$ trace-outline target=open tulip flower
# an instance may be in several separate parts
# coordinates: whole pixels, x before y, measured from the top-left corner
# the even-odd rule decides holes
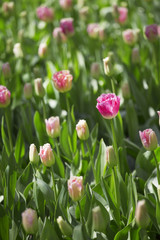
[[[71,75],[69,70],[61,70],[63,71],[56,72],[53,76],[53,82],[56,89],[60,92],[65,92],[69,91],[72,87],[72,84],[73,76]]]

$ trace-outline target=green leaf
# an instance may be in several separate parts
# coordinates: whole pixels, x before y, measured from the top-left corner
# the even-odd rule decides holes
[[[9,217],[6,211],[6,209],[5,211],[3,207],[0,203],[0,238],[2,239],[9,240]]]
[[[5,147],[6,151],[9,157],[10,153],[10,146],[8,138],[5,133],[4,126],[4,117],[2,117],[1,128],[2,140]]]
[[[105,171],[106,165],[106,158],[105,160],[106,154],[106,146],[103,140],[104,139],[101,139],[99,147],[99,151],[98,156],[96,160],[96,182],[99,182]]]
[[[127,240],[128,236],[128,233],[132,227],[132,223],[131,223],[125,227],[117,233],[114,239],[115,240]]]
[[[21,128],[18,133],[18,134],[15,147],[15,158],[17,163],[19,163],[21,157],[22,158],[24,156],[25,152],[25,145],[24,143]]]
[[[62,124],[62,128],[60,136],[60,147],[61,147],[63,152],[66,156],[70,158],[71,156],[70,148],[68,140],[68,136],[69,136],[67,123],[65,120]]]
[[[42,145],[47,142],[45,127],[45,125],[43,121],[40,116],[39,112],[37,111],[36,110],[34,117],[34,124],[37,136],[39,140],[40,144],[41,145]]]
[[[123,214],[125,217],[127,213],[127,207],[128,199],[127,192],[127,188],[119,171],[117,170],[118,181],[119,189],[120,195],[119,193],[122,210]]]
[[[50,219],[49,221],[46,217],[45,219],[42,231],[40,234],[40,240],[54,240],[52,239],[56,240],[60,240],[56,232],[53,224],[51,224]]]

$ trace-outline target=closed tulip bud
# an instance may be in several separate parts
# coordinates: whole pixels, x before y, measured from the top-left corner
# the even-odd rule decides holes
[[[72,228],[60,215],[57,219],[57,222],[59,227],[61,231],[64,236],[71,237],[72,233]]]
[[[59,117],[51,117],[47,120],[46,118],[45,121],[46,125],[46,129],[48,136],[52,137],[53,138],[57,138],[60,134],[60,122]]]
[[[9,15],[13,12],[14,8],[14,2],[4,2],[2,6],[2,10],[4,14],[4,15],[8,16]]]
[[[35,145],[36,144],[31,144],[29,150],[29,158],[30,162],[37,164],[39,161],[39,157],[37,149]]]
[[[3,64],[2,67],[2,71],[5,78],[7,79],[11,77],[11,71],[10,64],[7,62]]]
[[[110,76],[114,74],[114,61],[113,54],[111,51],[108,56],[109,57],[104,58],[103,61],[104,67],[104,71],[106,75]]]
[[[152,24],[147,26],[146,26],[144,30],[145,37],[150,41],[152,42],[153,41],[157,40],[158,36],[158,25],[156,24]]]
[[[73,18],[63,18],[65,19],[61,19],[60,22],[60,26],[62,29],[63,33],[67,36],[72,36],[74,33]]]
[[[11,95],[10,91],[5,87],[6,86],[0,85],[0,108],[4,108],[8,106],[10,103],[10,99]]]
[[[43,56],[44,58],[47,52],[47,50],[48,48],[46,43],[41,43],[39,46],[38,53],[39,57],[43,58]]]
[[[139,63],[140,61],[140,59],[139,48],[133,48],[132,51],[132,57],[131,55],[132,59],[132,62],[135,63]]]
[[[20,58],[23,57],[23,50],[22,52],[21,44],[19,43],[17,43],[14,45],[13,52],[16,58]]]
[[[46,6],[42,6],[38,7],[36,11],[37,15],[38,18],[43,21],[47,22],[51,22],[53,20],[54,16],[54,10],[52,8],[44,7]]]
[[[148,225],[150,221],[150,219],[147,211],[147,207],[145,201],[146,200],[140,200],[142,201],[138,201],[136,208],[135,214],[135,218],[137,225],[143,228],[146,228]]]
[[[81,199],[83,194],[84,189],[83,186],[83,178],[82,176],[78,177],[76,176],[72,176],[68,181],[68,190],[69,194],[73,201],[77,201]]]
[[[90,23],[89,25],[88,23],[87,29],[88,35],[92,38],[98,38],[99,30],[99,24],[97,23]]]
[[[70,10],[72,6],[72,0],[59,0],[59,3],[62,9],[66,10]]]
[[[22,224],[24,229],[27,234],[35,234],[37,232],[38,228],[38,220],[36,211],[30,208],[26,209],[22,214]]]
[[[34,80],[34,84],[35,90],[36,95],[40,97],[44,97],[45,93],[45,90],[43,86],[42,79],[40,78],[38,78]]]
[[[106,149],[106,161],[108,166],[112,168],[117,165],[118,161],[117,160],[113,146],[107,146]]]
[[[44,144],[43,146],[40,146],[40,152],[39,154],[42,162],[45,166],[50,167],[55,163],[55,158],[53,152],[49,143],[46,143],[48,144]]]
[[[128,82],[124,82],[122,86],[122,94],[124,99],[129,99],[131,95],[130,90],[130,88]]]
[[[157,137],[155,133],[152,129],[147,129],[143,131],[144,132],[139,131],[140,138],[143,145],[146,150],[151,151],[155,150],[158,146],[158,142]]]
[[[87,6],[82,7],[79,11],[79,14],[82,19],[85,20],[86,20],[89,14],[89,7]]]
[[[72,84],[73,76],[71,75],[69,70],[63,70],[58,72],[57,72],[54,74],[52,80],[53,78],[53,82],[56,89],[60,92],[65,92],[69,91],[72,87]]]
[[[62,28],[58,27],[56,28],[55,28],[53,32],[53,36],[57,41],[58,42],[66,42],[67,38],[65,34],[63,32]]]
[[[138,31],[130,29],[128,29],[124,31],[123,30],[122,35],[123,39],[125,43],[132,46],[133,45],[137,42],[138,38]]]
[[[128,15],[128,9],[124,7],[119,7],[116,5],[114,5],[113,8],[113,14],[115,17],[115,19],[118,23],[123,24],[127,21]]]
[[[100,207],[101,206],[97,206],[93,208],[92,211],[92,219],[93,229],[96,231],[101,232],[105,232],[106,230],[106,229],[109,219],[108,215],[105,214]]]
[[[160,185],[158,185],[157,187],[157,191],[159,202],[160,200]]]
[[[27,100],[28,99],[32,98],[32,84],[30,83],[25,83],[24,87],[23,91],[24,89],[24,96]]]
[[[86,121],[84,120],[79,120],[78,125],[77,123],[76,128],[77,134],[80,140],[87,140],[89,137],[89,129]]]

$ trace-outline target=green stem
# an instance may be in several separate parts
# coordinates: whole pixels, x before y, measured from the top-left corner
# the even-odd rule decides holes
[[[119,202],[118,191],[118,187],[117,178],[114,166],[112,169],[113,173],[114,181],[115,195],[116,202],[118,207],[119,207]]]
[[[79,200],[78,203],[81,219],[82,223],[85,228],[85,224],[82,212],[81,206]]]
[[[118,149],[116,140],[116,136],[114,126],[113,119],[111,119],[111,126],[113,138],[113,144],[114,148],[118,163],[118,168],[120,172],[119,156],[118,153]]]
[[[157,175],[158,183],[160,186],[160,176],[159,165],[155,154],[153,150],[152,153],[154,157],[156,165],[157,171]]]
[[[45,103],[43,97],[42,99],[43,111],[43,118],[45,121],[46,117],[46,108]]]
[[[94,178],[96,181],[96,175],[94,163],[94,159],[93,159],[92,155],[88,142],[86,142],[87,147],[89,152],[90,160],[92,167]]]
[[[53,170],[53,166],[51,169],[51,173],[53,185],[53,189],[55,198],[55,202],[57,202],[57,197],[56,188],[54,175]]]
[[[56,149],[58,157],[60,158],[60,153],[57,140],[58,139],[54,139]]]
[[[7,110],[8,111],[6,108],[5,115],[6,121],[8,133],[9,139],[10,149],[12,153],[13,148],[12,139],[10,126],[9,121],[8,114]]]
[[[81,139],[81,146],[82,156],[84,157],[85,156],[84,143]]]
[[[114,82],[113,78],[111,78],[111,82],[112,92],[115,93],[115,89]]]

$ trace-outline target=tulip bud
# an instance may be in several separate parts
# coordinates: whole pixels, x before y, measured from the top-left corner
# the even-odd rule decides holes
[[[122,94],[124,99],[129,99],[131,95],[130,90],[130,88],[128,82],[124,82],[122,86]]]
[[[73,76],[71,75],[69,70],[63,70],[58,72],[57,72],[54,74],[52,80],[53,78],[53,82],[56,89],[60,92],[65,92],[69,91],[72,87],[72,84]]]
[[[159,127],[160,125],[160,111],[157,111],[159,118]]]
[[[145,27],[144,32],[146,38],[150,41],[155,41],[158,37],[158,25],[156,24],[151,24],[153,25],[149,25]]]
[[[11,71],[10,64],[7,62],[3,64],[2,67],[2,71],[5,78],[7,79],[11,77]]]
[[[152,129],[147,129],[143,131],[144,132],[139,131],[140,138],[143,145],[146,150],[151,151],[155,150],[158,146],[158,142],[157,137],[155,133]]]
[[[46,129],[48,136],[53,137],[51,138],[55,138],[59,136],[60,134],[60,124],[59,117],[51,117],[47,120],[46,118],[45,121],[46,125]]]
[[[113,74],[114,72],[114,63],[113,54],[111,51],[108,56],[109,57],[107,57],[103,59],[104,69],[105,74],[109,76]]]
[[[140,61],[139,48],[133,48],[132,51],[132,62],[135,63],[139,63]]]
[[[23,50],[22,52],[21,44],[19,43],[17,43],[14,45],[13,52],[16,58],[20,58],[23,57]]]
[[[24,87],[23,91],[24,89],[24,96],[27,100],[28,99],[32,98],[32,87],[31,83],[25,83]]]
[[[61,19],[60,22],[60,26],[62,29],[63,33],[67,36],[72,36],[74,33],[73,18],[63,18],[65,19]]]
[[[0,108],[4,108],[8,106],[10,103],[10,99],[11,95],[10,91],[5,87],[6,86],[0,85]]]
[[[98,37],[99,29],[99,24],[97,23],[90,23],[89,25],[88,23],[87,29],[88,35],[92,38],[97,38]]]
[[[85,20],[86,20],[89,14],[89,7],[87,6],[82,7],[79,11],[79,14],[82,19]]]
[[[49,8],[44,6],[40,6],[39,8],[38,6],[36,13],[37,13],[37,17],[41,20],[47,22],[51,22],[53,20],[54,16],[54,12],[52,8]]]
[[[96,231],[101,232],[105,232],[106,230],[107,225],[109,220],[105,213],[103,213],[102,208],[101,210],[100,206],[97,206],[93,208],[92,211],[92,219],[93,229]]]
[[[42,83],[42,79],[40,78],[38,78],[34,80],[34,84],[35,90],[36,95],[40,97],[44,97],[45,93],[45,90]]]
[[[54,29],[53,33],[53,37],[59,42],[66,42],[67,38],[66,36],[63,32],[62,28],[58,27]]]
[[[82,176],[78,177],[76,176],[72,176],[68,181],[68,188],[69,194],[73,201],[77,201],[80,200],[83,194],[83,178]]]
[[[70,10],[72,6],[72,0],[59,0],[59,3],[62,8],[62,9],[66,10]]]
[[[148,225],[150,221],[150,219],[147,211],[147,207],[145,201],[146,200],[140,200],[142,201],[138,201],[136,208],[135,214],[135,218],[137,225],[143,228],[146,228]]]
[[[29,158],[30,162],[37,164],[39,161],[39,157],[37,149],[35,145],[36,144],[31,144],[29,150]]]
[[[14,8],[14,2],[4,2],[2,6],[2,10],[4,14],[4,15],[8,16],[9,15],[13,12]]]
[[[100,73],[100,64],[97,62],[93,62],[90,69],[91,75],[92,77],[97,78],[99,77]]]
[[[160,185],[158,185],[157,187],[157,191],[159,202],[160,200]]]
[[[113,15],[115,16],[115,20],[121,24],[123,24],[127,21],[128,15],[128,9],[124,7],[119,7],[116,5],[114,5],[113,8]]]
[[[123,39],[125,43],[132,46],[133,45],[137,42],[138,36],[138,31],[136,30],[128,29],[124,31],[123,30],[122,35]]]
[[[39,46],[38,53],[39,57],[43,58],[43,56],[44,58],[47,52],[47,44],[45,43],[41,43]]]
[[[72,233],[72,227],[64,220],[63,219],[60,215],[57,219],[57,222],[60,229],[63,235],[68,236],[66,237],[71,237]]]
[[[48,167],[52,166],[55,162],[55,158],[50,145],[48,142],[47,144],[45,144],[42,146],[40,146],[40,153],[39,153],[41,160],[44,165]]]
[[[79,120],[78,125],[77,123],[76,128],[77,134],[80,140],[87,140],[89,137],[89,129],[86,121],[84,120]]]
[[[22,224],[26,233],[29,234],[35,234],[37,232],[38,228],[38,220],[36,211],[30,208],[26,209],[22,214]]]
[[[108,166],[112,168],[117,165],[118,161],[117,160],[113,146],[107,146],[106,149],[106,161]]]

